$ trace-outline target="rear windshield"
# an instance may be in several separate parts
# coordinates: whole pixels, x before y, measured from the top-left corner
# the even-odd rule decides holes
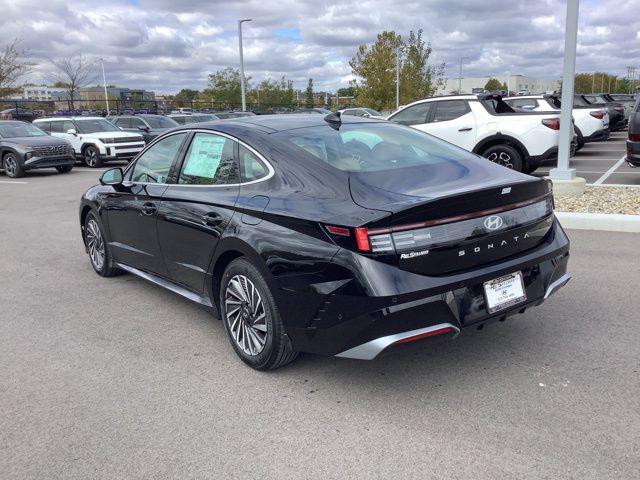
[[[432,136],[409,127],[387,123],[359,123],[361,124],[343,125],[337,130],[328,125],[303,128],[280,132],[273,135],[289,142],[301,151],[310,154],[340,170],[351,172],[360,172],[394,170],[409,167],[438,164],[475,156],[460,148]]]

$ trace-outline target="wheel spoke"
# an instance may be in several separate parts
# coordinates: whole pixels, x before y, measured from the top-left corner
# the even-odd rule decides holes
[[[244,275],[234,275],[227,283],[224,300],[226,309],[225,319],[230,334],[237,347],[241,349],[244,354],[252,356],[260,354],[265,347],[269,327],[267,321],[265,309],[261,294],[257,286]]]

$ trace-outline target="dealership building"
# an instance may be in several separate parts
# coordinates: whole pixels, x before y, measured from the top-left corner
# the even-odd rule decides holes
[[[523,90],[531,94],[548,92],[560,90],[561,80],[557,79],[531,77],[522,75],[510,75],[498,75],[483,77],[463,77],[461,82],[459,78],[449,78],[442,89],[437,93],[444,95],[453,93],[473,93],[483,88],[491,78],[495,78],[501,83],[507,84],[510,92],[517,92]],[[459,88],[462,91],[458,92]]]

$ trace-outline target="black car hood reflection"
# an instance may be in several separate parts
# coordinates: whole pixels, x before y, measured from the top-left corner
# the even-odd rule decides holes
[[[19,145],[31,146],[35,147],[39,146],[54,145],[67,145],[68,143],[66,140],[59,138],[47,135],[43,135],[41,136],[28,136],[22,137],[0,138],[0,141],[7,143],[11,143]]]

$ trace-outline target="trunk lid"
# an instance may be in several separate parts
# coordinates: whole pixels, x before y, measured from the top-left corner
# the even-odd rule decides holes
[[[351,194],[355,202],[363,207],[390,212],[388,216],[366,226],[373,254],[387,256],[386,261],[397,263],[400,268],[416,273],[434,275],[449,273],[496,261],[527,250],[539,245],[550,230],[553,219],[550,182],[509,170],[482,159],[465,159],[464,163],[452,162],[390,173],[378,172],[352,175],[350,179]]]

